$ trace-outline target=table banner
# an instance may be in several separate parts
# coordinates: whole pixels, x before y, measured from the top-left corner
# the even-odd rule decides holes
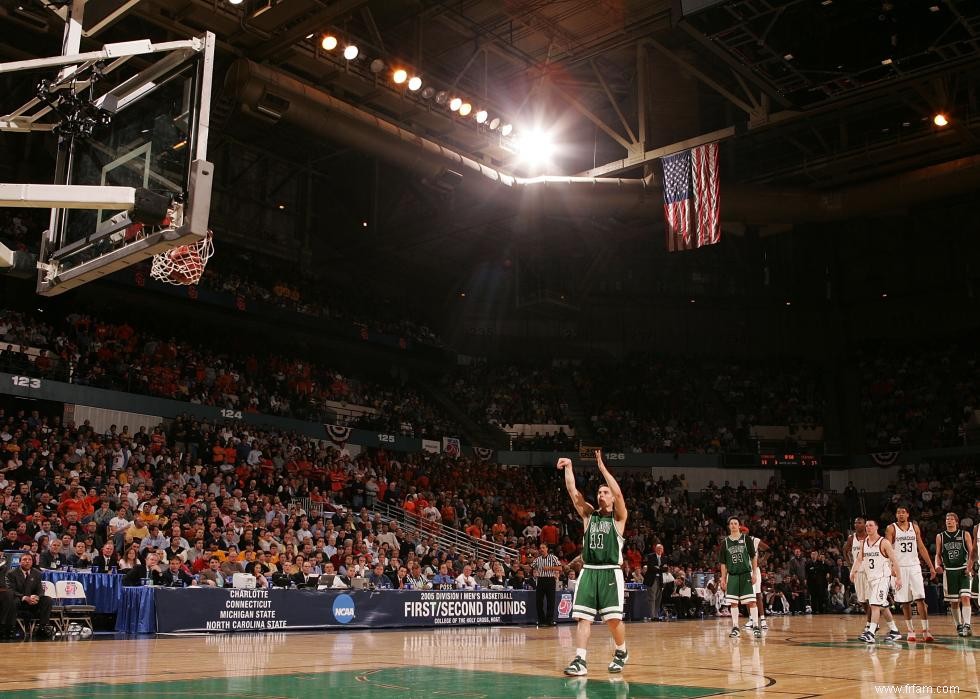
[[[394,590],[372,591],[316,590],[250,590],[203,588],[155,588],[154,592],[158,633],[217,632],[320,629],[325,628],[391,628],[478,625],[533,624],[536,619],[533,591],[511,590],[460,590],[442,591]]]

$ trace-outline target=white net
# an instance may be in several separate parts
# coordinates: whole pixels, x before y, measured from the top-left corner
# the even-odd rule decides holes
[[[194,285],[199,282],[208,261],[213,254],[214,250],[211,231],[206,236],[196,243],[178,246],[153,257],[151,269],[151,277],[156,280],[173,285]]]

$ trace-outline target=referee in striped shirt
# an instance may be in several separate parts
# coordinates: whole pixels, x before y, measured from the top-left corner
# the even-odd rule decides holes
[[[554,603],[556,588],[556,580],[562,568],[558,559],[554,554],[550,554],[547,544],[541,543],[539,549],[540,553],[532,562],[536,583],[536,602],[538,622],[538,627],[554,626]]]

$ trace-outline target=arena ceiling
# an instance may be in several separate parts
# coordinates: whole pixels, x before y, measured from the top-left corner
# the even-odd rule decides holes
[[[424,0],[246,0],[237,6],[221,0],[90,0],[90,8],[123,7],[125,11],[87,41],[101,43],[139,38],[170,40],[213,30],[219,39],[218,82],[235,60],[246,58],[495,170],[520,174],[513,141],[486,127],[494,117],[513,126],[517,135],[550,128],[559,145],[551,174],[657,181],[660,156],[694,143],[721,140],[722,186],[753,192],[776,188],[828,192],[974,156],[980,150],[977,87],[980,76],[980,4],[970,0],[910,0],[854,2],[850,0]],[[404,256],[466,255],[511,243],[527,227],[519,213],[501,211],[493,201],[458,188],[455,172],[429,178],[364,152],[363,144],[291,127],[243,117],[236,97],[222,92],[213,116],[215,161],[221,148],[265,168],[272,162],[324,176],[335,185],[324,195],[354,219],[372,219],[370,248]],[[5,60],[58,52],[62,24],[40,0],[0,0],[4,21],[25,31],[3,33],[0,50]],[[623,219],[604,211],[594,216],[551,215],[563,238],[578,243],[591,232],[648,235],[661,221]],[[391,70],[397,66],[422,77],[424,86],[463,97],[490,116],[484,125],[391,83]],[[352,62],[320,45],[326,32],[359,46],[361,56]],[[350,240],[337,248],[363,255],[362,241]],[[949,127],[935,127],[932,116],[941,111],[950,117]],[[277,192],[265,190],[266,205],[275,207]],[[384,61],[384,70],[371,72],[373,59]]]

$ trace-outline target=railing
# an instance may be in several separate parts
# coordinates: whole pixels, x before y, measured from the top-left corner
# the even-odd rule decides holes
[[[465,552],[483,559],[499,558],[506,554],[515,558],[519,555],[516,549],[473,537],[462,531],[437,523],[430,523],[403,509],[383,502],[376,502],[372,509],[381,522],[397,522],[401,531],[424,538],[433,538],[442,549],[453,545],[460,552]]]

